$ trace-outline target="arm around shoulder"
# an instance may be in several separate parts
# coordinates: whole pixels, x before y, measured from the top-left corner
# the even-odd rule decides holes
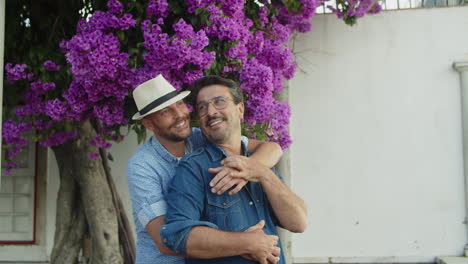
[[[291,232],[300,233],[304,232],[307,227],[308,218],[307,217],[307,208],[305,202],[297,195],[285,184],[280,179],[272,170],[265,168],[260,181],[272,208],[276,216],[283,227]]]
[[[253,154],[250,157],[255,159],[264,165],[270,168],[274,167],[278,163],[281,158],[283,154],[282,149],[280,145],[274,142],[268,142],[260,141],[252,139],[249,139],[248,146],[248,152]]]

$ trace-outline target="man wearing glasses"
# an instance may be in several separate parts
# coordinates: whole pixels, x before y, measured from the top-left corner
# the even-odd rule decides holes
[[[210,142],[205,147],[185,156],[180,162],[169,188],[166,224],[161,227],[161,237],[166,246],[176,252],[187,256],[186,263],[237,263],[285,263],[280,242],[275,240],[256,241],[247,239],[243,240],[232,239],[260,221],[264,221],[264,229],[247,233],[253,235],[261,233],[277,237],[276,225],[293,232],[303,232],[307,225],[307,214],[304,202],[287,187],[276,172],[252,159],[246,158],[249,154],[246,145],[241,140],[241,122],[244,112],[243,96],[238,85],[234,81],[215,76],[207,76],[196,81],[192,90],[196,103],[195,107],[201,130]],[[224,182],[224,177],[212,174],[218,172],[221,161],[233,155],[245,155],[235,162],[244,164],[251,170],[248,176],[233,172],[228,174],[233,177],[243,179],[249,182],[242,190],[234,194],[224,193],[220,195],[211,187]],[[223,231],[220,239],[215,241],[214,237],[220,238],[219,230]],[[263,251],[255,249],[263,247]]]
[[[175,264],[184,263],[184,259],[165,247],[161,241],[159,233],[160,227],[164,222],[167,204],[166,199],[169,183],[175,173],[175,169],[181,157],[197,148],[205,146],[207,141],[198,128],[190,128],[189,111],[182,99],[191,92],[177,92],[173,86],[162,77],[164,76],[160,75],[155,78],[141,84],[132,92],[138,111],[133,117],[134,120],[141,120],[145,128],[153,132],[153,136],[145,143],[139,147],[133,157],[129,160],[127,168],[127,179],[131,197],[137,237],[136,254],[136,264],[143,264],[157,263],[162,264]],[[253,157],[272,167],[279,159],[282,153],[280,147],[274,143],[264,143],[243,138],[243,141],[249,145],[249,150],[255,152]],[[247,182],[241,179],[230,179],[226,174],[230,169],[225,167],[217,169],[219,177],[224,179],[222,183],[214,186],[217,191],[222,192],[233,185],[238,192]],[[248,238],[258,241],[273,239],[270,236],[257,232],[257,236]],[[238,169],[240,173],[249,173],[241,164],[234,164],[233,168]],[[231,157],[229,162],[236,162],[237,157]],[[251,229],[259,228],[261,224]],[[244,239],[241,235],[238,239]]]

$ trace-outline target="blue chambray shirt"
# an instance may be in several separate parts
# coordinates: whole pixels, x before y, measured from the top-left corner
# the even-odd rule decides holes
[[[128,163],[126,172],[129,191],[131,198],[137,238],[136,249],[136,264],[184,264],[184,258],[162,254],[157,247],[146,230],[145,227],[150,221],[160,216],[165,215],[167,206],[165,198],[168,192],[169,183],[175,174],[175,171],[180,159],[174,156],[165,149],[153,135],[150,139],[139,147]],[[198,128],[192,128],[192,135],[186,140],[186,153],[190,153],[192,150],[206,145],[207,140]],[[242,141],[247,144],[248,139],[243,136]]]
[[[220,162],[227,156],[223,149],[216,145],[210,143],[205,147],[183,157],[176,171],[176,175],[171,182],[167,198],[168,206],[166,217],[166,224],[161,227],[161,239],[167,247],[180,254],[186,254],[186,245],[189,234],[194,226],[206,226],[224,231],[241,232],[263,219],[265,223],[264,233],[271,235],[278,235],[276,228],[278,221],[272,209],[260,183],[250,182],[239,192],[234,195],[229,195],[227,191],[223,195],[212,194],[209,182],[215,176],[208,172],[208,168],[213,168],[221,166]],[[186,263],[234,263],[238,264],[249,263],[257,263],[238,256],[212,259],[186,259]],[[279,263],[285,263],[283,249]],[[247,147],[243,144],[244,150]],[[282,248],[280,242],[278,246]]]

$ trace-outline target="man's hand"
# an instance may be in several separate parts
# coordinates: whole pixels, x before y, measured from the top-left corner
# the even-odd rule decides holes
[[[240,191],[247,181],[255,182],[259,182],[265,174],[265,170],[269,170],[269,169],[254,159],[238,155],[228,157],[221,162],[224,167],[212,168],[208,169],[210,173],[216,173],[216,176],[211,180],[210,184],[213,193],[221,194],[232,187],[233,185],[237,184],[236,188],[235,188],[228,193],[232,195]]]
[[[208,169],[210,173],[217,174],[210,183],[210,187],[212,187],[211,191],[220,195],[231,188],[235,185],[238,185],[230,191],[229,194],[230,195],[236,194],[238,192],[249,182],[241,178],[235,178],[230,175],[237,172],[232,168],[223,166],[225,167],[211,168]]]
[[[242,255],[240,256],[250,260],[256,261],[262,264],[274,264],[278,262],[280,258],[281,249],[277,247],[278,241],[278,237],[276,236],[267,235],[263,232],[263,228],[265,224],[265,220],[261,220],[260,222],[244,231],[244,232],[248,233],[252,233],[258,236],[258,238],[256,237],[254,241],[254,246],[251,253]]]
[[[248,181],[253,182],[260,182],[265,174],[265,170],[271,170],[265,166],[261,163],[256,160],[256,159],[244,156],[239,155],[235,155],[226,158],[220,162],[225,167],[236,169],[230,175],[235,178],[242,178]]]

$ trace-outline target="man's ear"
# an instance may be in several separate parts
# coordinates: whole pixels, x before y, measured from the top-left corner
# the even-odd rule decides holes
[[[240,116],[240,120],[242,120],[244,116],[244,113],[245,107],[243,102],[241,102],[236,106],[238,107]]]
[[[144,127],[147,129],[152,131],[153,129],[152,123],[147,119],[145,118],[144,117],[141,121]]]

